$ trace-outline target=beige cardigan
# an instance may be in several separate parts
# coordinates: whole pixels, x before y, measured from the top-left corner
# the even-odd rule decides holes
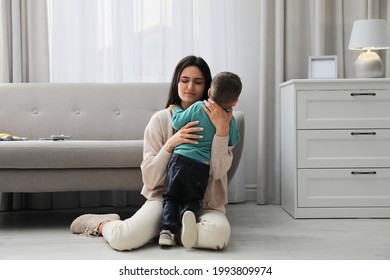
[[[146,127],[144,137],[144,145],[143,160],[141,167],[144,185],[141,192],[148,200],[162,200],[162,194],[164,190],[164,182],[166,174],[166,168],[171,155],[164,147],[165,143],[174,133],[171,123],[171,114],[167,108],[154,114]],[[227,195],[227,172],[231,165],[233,157],[230,147],[228,145],[229,136],[223,137],[215,135],[213,139],[210,167],[210,178],[202,204],[202,209],[216,209],[225,212],[225,206],[228,202]]]

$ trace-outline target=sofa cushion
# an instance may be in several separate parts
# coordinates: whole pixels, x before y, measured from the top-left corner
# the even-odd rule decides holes
[[[0,168],[11,169],[62,169],[85,168],[139,168],[142,161],[143,151],[143,140],[94,141],[84,140],[82,141],[76,140],[54,141],[36,140],[38,141],[0,141],[1,154],[0,159]]]
[[[55,134],[71,135],[73,140],[134,140],[143,139],[144,130],[151,117],[155,112],[164,108],[166,103],[170,83],[14,83],[0,83],[0,131],[28,138],[30,140],[35,140]]]

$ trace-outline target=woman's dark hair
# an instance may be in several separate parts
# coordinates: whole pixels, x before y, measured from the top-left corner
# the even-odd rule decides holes
[[[205,86],[203,94],[201,100],[204,100],[208,98],[208,90],[210,86],[212,78],[210,69],[208,65],[201,57],[192,56],[188,56],[180,60],[175,69],[170,86],[169,91],[168,99],[167,101],[166,108],[168,108],[170,104],[174,104],[181,105],[181,100],[178,93],[178,85],[181,73],[186,67],[193,66],[197,67],[203,74],[205,79]]]

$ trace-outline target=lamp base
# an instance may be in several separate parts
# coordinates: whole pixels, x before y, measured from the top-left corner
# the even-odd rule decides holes
[[[365,52],[363,52],[357,59],[354,65],[355,66],[356,76],[358,78],[379,78],[383,76],[383,64],[381,60],[381,59],[377,53],[369,51]]]

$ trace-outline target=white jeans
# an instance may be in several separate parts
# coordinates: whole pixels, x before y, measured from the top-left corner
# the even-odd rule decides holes
[[[146,201],[142,207],[131,217],[123,221],[114,221],[106,223],[103,229],[102,235],[112,248],[120,251],[127,250],[132,250],[141,247],[159,234],[160,230],[162,214],[162,201]],[[230,225],[224,213],[217,210],[208,209],[208,210],[200,210],[199,217],[200,220],[197,225],[198,231],[198,239],[195,247],[198,248],[212,249],[217,250],[226,247],[229,241],[230,235]]]

